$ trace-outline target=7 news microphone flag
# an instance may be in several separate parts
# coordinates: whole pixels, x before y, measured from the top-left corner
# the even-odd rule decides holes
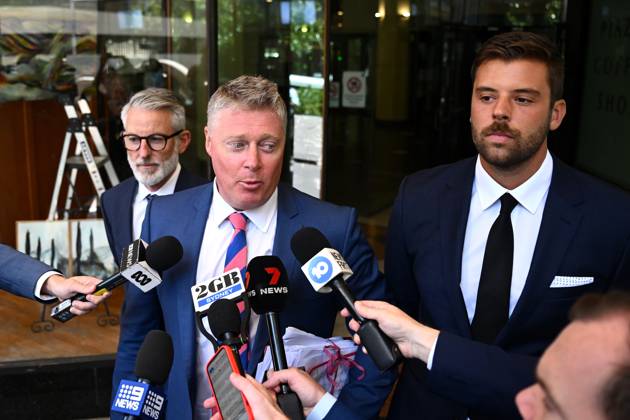
[[[251,260],[247,267],[247,272],[246,276],[248,280],[247,290],[252,310],[256,313],[265,316],[270,343],[273,365],[276,371],[288,368],[278,315],[284,308],[289,295],[288,277],[283,263],[277,256],[257,256]],[[299,420],[304,418],[302,404],[296,393],[292,391],[287,384],[281,384],[280,391],[277,395],[278,404],[285,414],[292,420]],[[263,338],[258,336],[257,341]]]

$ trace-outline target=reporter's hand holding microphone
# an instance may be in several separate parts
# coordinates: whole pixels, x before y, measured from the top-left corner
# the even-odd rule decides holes
[[[414,358],[427,361],[431,348],[430,343],[435,343],[439,335],[439,331],[421,324],[409,316],[400,309],[386,302],[380,301],[355,301],[355,310],[363,317],[376,321],[383,332],[386,335],[396,343],[400,351],[405,358]],[[360,324],[352,318],[349,325],[352,330],[356,332],[360,329]],[[357,345],[362,345],[361,339],[359,334],[355,334],[353,338]],[[345,317],[350,317],[351,315],[347,309],[343,309],[340,314]],[[362,351],[367,352],[365,348]]]

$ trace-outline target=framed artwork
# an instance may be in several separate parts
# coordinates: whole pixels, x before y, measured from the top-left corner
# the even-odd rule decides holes
[[[102,219],[83,219],[81,220],[34,221],[16,221],[17,241],[17,249],[45,263],[62,272],[67,276],[80,275],[89,275],[103,279],[116,272],[116,266],[108,244],[105,228]]]
[[[81,220],[70,220],[70,235],[72,247],[73,263],[72,271],[73,275],[88,275],[100,278],[105,278],[112,274],[116,271],[116,265],[110,250],[103,221],[102,219],[85,219]]]
[[[72,254],[69,245],[69,236],[68,221],[63,220],[59,221],[16,221],[17,245],[16,249],[26,254],[45,263],[67,275],[70,275],[70,267],[72,263]]]

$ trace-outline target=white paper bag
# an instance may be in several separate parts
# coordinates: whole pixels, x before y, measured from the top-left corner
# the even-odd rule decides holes
[[[288,367],[303,367],[321,386],[337,398],[342,388],[348,382],[348,373],[351,366],[363,369],[354,362],[354,358],[357,348],[353,341],[339,337],[334,337],[325,339],[289,326],[285,332],[283,339]],[[273,368],[271,352],[267,346],[263,360],[257,365],[256,380],[261,382],[266,371]]]

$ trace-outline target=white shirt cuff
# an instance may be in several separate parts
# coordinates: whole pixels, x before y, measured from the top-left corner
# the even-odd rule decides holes
[[[41,275],[37,281],[36,286],[34,292],[34,296],[44,301],[52,301],[56,299],[56,296],[44,295],[41,294],[41,290],[46,280],[50,277],[54,275],[62,275],[56,271],[48,271]]]
[[[433,362],[434,355],[437,344],[437,342],[439,338],[439,334],[438,334],[431,348],[430,352],[428,356],[427,363],[427,370],[431,370]]]
[[[322,420],[328,413],[337,400],[334,396],[327,392],[318,402],[310,413],[306,418],[306,420]]]

